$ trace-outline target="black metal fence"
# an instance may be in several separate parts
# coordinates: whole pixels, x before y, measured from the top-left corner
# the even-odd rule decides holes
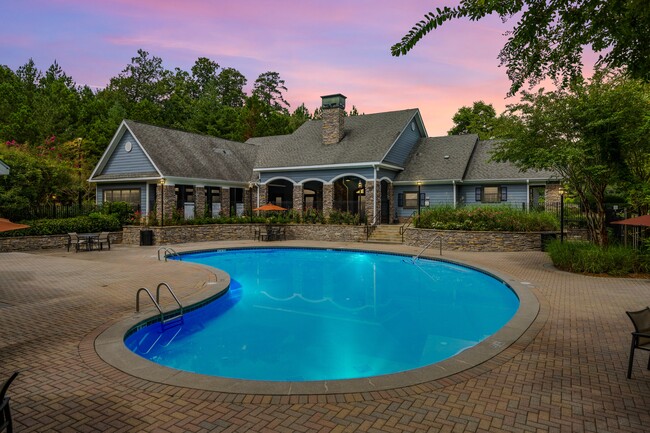
[[[93,212],[99,211],[99,207],[93,202],[88,202],[81,205],[77,204],[73,204],[65,205],[60,203],[47,205],[34,206],[14,215],[11,219],[18,221],[24,220],[45,219],[68,218],[87,215]]]

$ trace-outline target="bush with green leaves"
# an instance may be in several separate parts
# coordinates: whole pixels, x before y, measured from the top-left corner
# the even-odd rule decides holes
[[[512,231],[516,232],[537,231],[554,231],[559,229],[559,221],[552,213],[534,211],[528,212],[510,207],[501,206],[465,207],[456,208],[449,206],[441,206],[422,210],[420,216],[415,218],[414,224],[418,228],[446,230],[491,231]]]
[[[333,210],[330,214],[327,220],[328,224],[351,225],[357,225],[361,223],[364,219],[358,214],[354,214],[350,212],[345,212],[341,211]]]
[[[101,211],[103,214],[116,216],[122,225],[131,224],[135,223],[136,217],[136,213],[133,209],[132,205],[126,202],[106,202],[101,206]]]
[[[622,246],[609,246],[604,248],[588,242],[561,242],[557,240],[548,243],[547,250],[554,265],[559,269],[575,273],[606,274],[613,276],[623,276],[634,273],[650,273],[650,254]]]
[[[115,215],[107,215],[100,213],[91,213],[90,215],[72,218],[54,219],[42,219],[25,222],[30,226],[29,228],[5,232],[0,233],[1,237],[31,236],[65,234],[70,232],[85,233],[95,233],[105,231],[121,231],[121,223]]]

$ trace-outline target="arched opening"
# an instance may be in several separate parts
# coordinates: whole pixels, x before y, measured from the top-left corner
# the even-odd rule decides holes
[[[322,212],[323,208],[323,183],[318,181],[308,181],[303,184],[303,210],[313,209],[317,211]]]
[[[293,209],[293,183],[287,180],[281,179],[276,179],[267,184],[268,190],[268,202],[282,207],[288,209]]]
[[[355,176],[347,176],[334,182],[334,198],[333,209],[342,212],[348,212],[352,214],[356,214],[365,215],[365,180]]]

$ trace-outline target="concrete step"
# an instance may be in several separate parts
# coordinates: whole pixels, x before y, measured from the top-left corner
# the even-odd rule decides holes
[[[395,225],[378,225],[373,231],[370,237],[367,242],[374,243],[402,244],[402,237],[399,231],[401,226]]]

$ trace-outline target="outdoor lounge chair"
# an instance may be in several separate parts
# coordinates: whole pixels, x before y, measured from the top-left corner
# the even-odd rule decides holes
[[[636,348],[650,352],[650,307],[646,307],[645,309],[633,312],[625,312],[630,318],[633,323],[635,328],[635,332],[632,332],[632,339],[627,378],[630,379],[633,364],[634,352]],[[649,357],[647,369],[650,370],[650,357]]]
[[[109,232],[101,232],[96,242],[99,246],[100,250],[104,249],[103,248],[103,244],[105,243],[107,244],[109,251],[110,249],[110,245]]]
[[[0,432],[5,431],[5,430],[9,433],[13,433],[13,428],[11,415],[9,403],[10,399],[9,397],[6,397],[6,393],[10,385],[19,373],[15,371],[10,378],[5,382],[0,390]]]
[[[71,232],[73,233],[68,233],[68,237],[67,251],[69,252],[72,245],[74,245],[76,253],[77,252],[78,252],[80,248],[81,245],[86,245],[87,241],[83,239],[80,238],[76,232]]]

